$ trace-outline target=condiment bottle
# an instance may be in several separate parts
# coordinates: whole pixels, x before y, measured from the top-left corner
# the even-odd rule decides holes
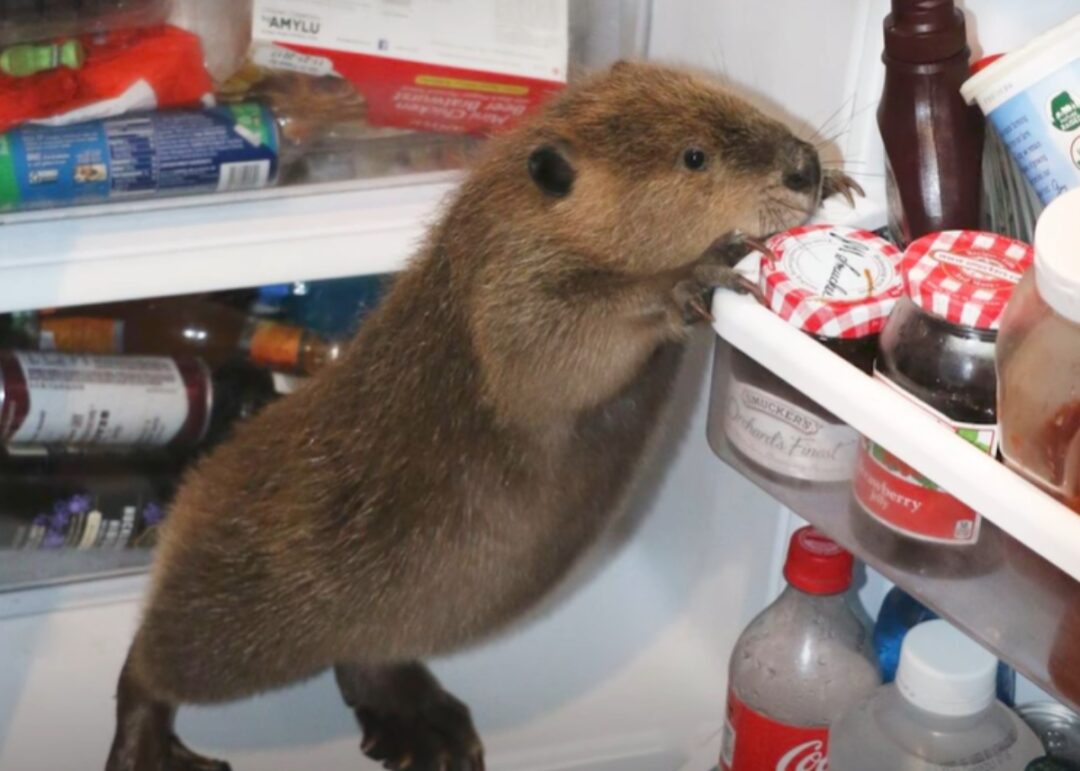
[[[779,598],[751,622],[741,635],[731,656],[727,713],[719,771],[751,771],[825,768],[829,724],[843,711],[872,693],[881,681],[867,630],[848,604],[846,593],[852,583],[853,556],[812,527],[804,527],[793,534],[783,574],[789,584]]]
[[[39,349],[78,353],[119,354],[160,354],[197,356],[214,368],[239,361],[274,370],[310,374],[338,358],[341,347],[304,328],[255,318],[226,305],[202,298],[185,296],[66,309],[51,314],[29,315],[22,318],[23,331]]]
[[[1076,223],[1080,221],[1080,190],[1073,190],[1055,199],[1039,219],[1035,240],[1035,268],[1022,280],[1005,312],[997,345],[997,366],[1000,385],[999,409],[1002,431],[1002,454],[1007,464],[1080,512],[1080,265]]]
[[[904,246],[924,234],[947,229],[978,229],[982,193],[981,172],[985,125],[979,111],[966,105],[959,89],[970,73],[964,16],[951,0],[892,0],[892,12],[884,21],[885,82],[877,116],[885,150],[890,227],[893,239]]]

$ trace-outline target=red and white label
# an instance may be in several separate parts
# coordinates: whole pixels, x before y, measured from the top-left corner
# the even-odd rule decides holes
[[[532,0],[518,3],[505,0],[444,0],[420,3],[407,0],[374,3],[369,0],[254,0],[252,33],[257,63],[316,75],[337,74],[356,85],[368,108],[367,121],[373,125],[443,132],[491,133],[508,126],[566,84],[568,66],[569,8],[567,0]]]
[[[720,760],[720,771],[827,771],[828,726],[805,727],[786,724],[772,719],[744,704],[733,692],[729,692],[726,721]]]
[[[970,544],[977,542],[982,518],[973,509],[942,489],[938,485],[880,445],[864,439],[860,447],[853,486],[856,499],[869,514],[886,526],[917,540],[950,544]],[[875,372],[875,379],[903,395],[978,448],[991,455],[997,455],[999,436],[996,424],[972,424],[953,421],[916,399],[879,372]]]

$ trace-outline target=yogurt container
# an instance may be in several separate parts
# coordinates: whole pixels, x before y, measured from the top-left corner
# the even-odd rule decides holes
[[[1080,186],[1080,14],[1032,40],[1021,49],[1008,54],[980,71],[963,84],[961,92],[968,103],[978,103],[1045,206],[1064,191]]]

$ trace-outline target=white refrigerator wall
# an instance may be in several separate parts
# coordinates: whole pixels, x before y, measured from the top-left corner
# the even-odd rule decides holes
[[[489,644],[436,665],[447,685],[472,705],[496,770],[557,769],[584,771],[674,771],[698,744],[717,745],[723,710],[727,657],[740,630],[777,590],[784,539],[792,522],[773,502],[716,460],[706,444],[704,415],[711,339],[703,332],[693,351],[668,429],[622,527],[541,616]],[[884,0],[658,0],[654,3],[651,56],[721,72],[742,89],[766,94],[768,104],[829,137],[837,133],[834,150],[851,162],[850,170],[879,174],[880,152],[873,115],[880,83],[880,26],[887,4]],[[114,683],[137,619],[143,579],[122,579],[0,596],[0,771],[82,771],[102,767],[112,733]],[[299,687],[226,708],[183,710],[180,731],[196,748],[227,757],[238,771],[290,771],[296,768],[374,768],[360,762],[357,731],[327,676]],[[968,0],[984,50],[1008,49],[1080,9],[1080,0],[1046,0],[1025,4],[1019,17],[1015,0]],[[873,581],[863,591],[873,608],[884,587]]]
[[[665,435],[645,475],[627,515],[608,542],[540,616],[487,645],[436,665],[446,684],[472,706],[496,769],[576,769],[642,771],[679,768],[691,748],[714,741],[722,720],[727,656],[739,631],[770,595],[782,522],[777,506],[717,460],[706,445],[704,411],[711,338],[703,332],[693,349]],[[124,579],[0,596],[0,769],[7,771],[82,771],[102,766],[112,734],[114,684],[137,620],[142,579]],[[196,747],[232,760],[237,770],[290,771],[305,764],[319,768],[369,768],[359,759],[357,731],[329,676],[296,688],[225,708],[182,710],[180,732]]]

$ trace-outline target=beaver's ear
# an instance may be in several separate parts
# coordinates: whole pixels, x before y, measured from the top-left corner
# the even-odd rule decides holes
[[[619,59],[611,65],[611,72],[616,73],[625,74],[634,69],[634,65],[632,61],[625,59]]]
[[[567,197],[572,190],[576,175],[568,150],[564,143],[546,143],[535,148],[530,154],[528,160],[528,171],[531,178],[538,188],[547,195],[559,198]]]

